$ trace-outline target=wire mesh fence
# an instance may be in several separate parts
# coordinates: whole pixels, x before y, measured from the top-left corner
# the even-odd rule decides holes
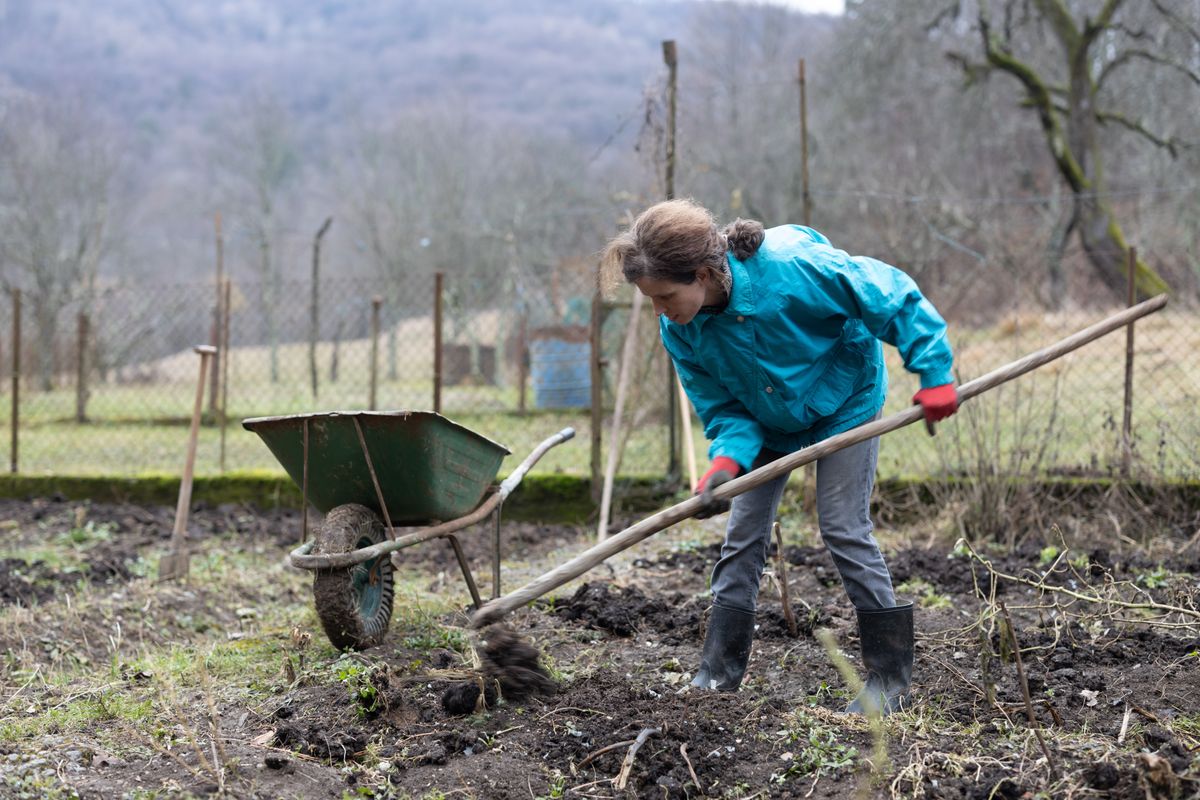
[[[98,288],[91,297],[49,309],[45,298],[13,295],[4,300],[6,319],[0,319],[0,421],[10,434],[0,445],[0,456],[12,470],[28,474],[177,474],[183,467],[189,423],[198,390],[203,415],[196,459],[197,474],[250,469],[279,470],[268,450],[239,424],[244,418],[326,410],[433,409],[511,448],[518,459],[545,437],[568,425],[576,428],[578,441],[552,451],[537,469],[592,476],[609,453],[619,370],[630,370],[616,447],[624,474],[686,473],[689,447],[703,470],[708,452],[701,423],[693,417],[690,442],[685,442],[674,382],[647,306],[627,365],[620,364],[632,306],[630,288],[600,303],[591,271],[576,268],[533,287],[518,280],[481,281],[477,277],[416,275],[400,280],[239,282],[217,285],[115,285]],[[1003,474],[1133,474],[1147,478],[1199,478],[1200,314],[1188,303],[1176,302],[1136,325],[1129,412],[1126,416],[1126,336],[1118,332],[971,402],[932,439],[917,425],[889,434],[881,444],[880,476],[937,476],[985,469]],[[976,305],[956,316],[955,304],[926,289],[948,318],[959,377],[964,382],[1074,332],[1118,309],[1115,304],[1046,312],[1035,297],[993,292],[986,315]],[[906,407],[918,382],[886,346],[891,388],[885,413]],[[195,345],[212,343],[220,348],[201,386]]]

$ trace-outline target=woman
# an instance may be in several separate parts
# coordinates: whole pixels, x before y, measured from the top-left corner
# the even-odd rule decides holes
[[[790,225],[765,230],[759,222],[738,220],[721,232],[709,211],[688,199],[656,204],[641,214],[630,229],[610,242],[604,254],[604,272],[614,278],[618,272],[653,302],[663,342],[710,439],[710,467],[694,489],[705,501],[701,517],[730,510],[730,502],[714,499],[712,490],[742,473],[879,416],[888,383],[880,341],[897,347],[908,370],[919,375],[921,388],[914,397],[931,423],[956,412],[957,398],[945,322],[904,272],[874,259],[849,256],[812,228]],[[867,683],[847,710],[863,714],[870,706],[887,715],[907,701],[913,660],[913,604],[897,605],[889,573],[872,532],[869,509],[878,452],[877,437],[817,460],[817,509],[820,530],[857,612]],[[787,479],[785,475],[734,498],[720,558],[713,569],[711,614],[694,687],[736,691],[749,661],[758,591],[772,524]]]

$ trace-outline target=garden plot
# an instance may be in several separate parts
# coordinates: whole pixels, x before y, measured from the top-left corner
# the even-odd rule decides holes
[[[6,797],[379,797],[414,798],[683,797],[1184,798],[1200,792],[1200,544],[1184,535],[1132,539],[1081,517],[1062,529],[1097,532],[1068,542],[1052,532],[1008,550],[899,528],[879,532],[900,594],[918,602],[914,706],[877,726],[840,712],[851,695],[828,640],[858,669],[855,623],[835,569],[802,513],[785,516],[783,557],[765,577],[753,655],[742,691],[726,695],[686,689],[703,640],[707,575],[719,551],[721,520],[681,523],[509,618],[515,629],[538,649],[557,686],[555,693],[527,700],[447,710],[447,690],[476,681],[461,578],[451,548],[433,543],[404,551],[393,621],[384,645],[359,653],[338,653],[326,643],[312,608],[311,576],[284,565],[300,529],[300,513],[234,507],[200,508],[192,515],[193,570],[187,583],[157,583],[153,569],[170,536],[172,509],[41,501],[0,503],[0,655],[0,781]],[[510,590],[590,545],[583,527],[505,523],[504,589]],[[490,554],[487,536],[463,536],[468,555],[483,567]],[[787,576],[796,630],[793,636],[779,600],[781,572]]]

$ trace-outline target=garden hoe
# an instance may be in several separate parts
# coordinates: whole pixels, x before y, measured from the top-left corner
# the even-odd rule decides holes
[[[168,580],[187,576],[189,569],[189,555],[185,541],[187,522],[190,508],[195,456],[205,388],[205,380],[209,360],[217,351],[216,347],[208,345],[194,346],[194,351],[200,355],[199,375],[187,447],[186,458],[179,493],[174,525],[169,552],[161,558],[159,565],[159,580]]]
[[[507,614],[580,576],[609,558],[656,533],[692,516],[702,509],[701,498],[694,496],[634,524],[520,588],[485,604],[472,615],[470,626],[477,630],[492,626],[482,632],[483,647],[477,647],[487,677],[504,688],[508,676],[516,695],[524,685],[538,685],[528,679],[531,669],[544,673],[536,663],[536,650],[528,643],[513,644],[515,637],[506,626],[497,625]],[[716,499],[728,499],[788,473],[798,467],[855,444],[890,432],[925,418],[919,405],[864,424],[797,451],[717,487],[712,494]],[[1166,295],[1159,295],[1122,311],[1055,343],[962,385],[958,389],[960,403],[1046,364],[1088,343],[1163,308],[1167,301]]]

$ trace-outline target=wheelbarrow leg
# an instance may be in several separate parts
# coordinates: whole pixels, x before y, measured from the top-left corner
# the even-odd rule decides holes
[[[497,507],[493,515],[493,554],[492,577],[492,598],[498,598],[501,594],[501,579],[500,575],[501,553],[501,522],[500,518],[502,505]]]
[[[446,533],[445,537],[451,544],[453,548],[469,590],[475,609],[482,608],[482,601],[479,592],[463,550],[460,543],[455,535]]]

